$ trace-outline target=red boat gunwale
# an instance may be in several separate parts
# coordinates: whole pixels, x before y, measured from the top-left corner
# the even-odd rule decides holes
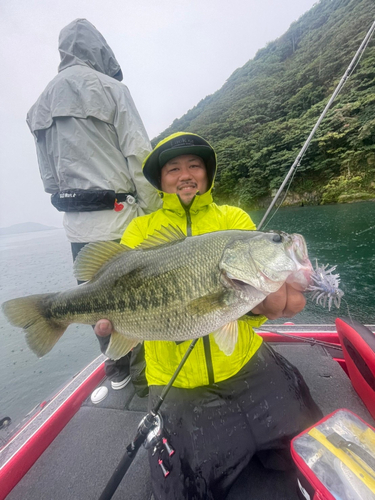
[[[101,355],[91,363],[75,377],[47,404],[18,431],[0,451],[0,455],[8,450],[9,456],[0,466],[0,500],[4,500],[7,496],[77,412],[85,400],[105,377],[104,364],[105,357]],[[311,343],[322,341],[335,347],[342,347],[334,325],[296,325],[292,323],[286,323],[282,325],[268,325],[270,332],[265,328],[261,331],[256,329],[258,334],[267,342],[274,343],[302,343],[301,337],[305,339],[311,339]],[[341,357],[333,357],[347,373],[345,360]],[[368,325],[373,330],[374,325]],[[274,330],[278,330],[280,334]]]
[[[10,440],[0,451],[3,452],[18,440],[25,439],[15,450],[0,468],[0,500],[4,500],[10,492],[47,448],[80,408],[82,403],[101,381],[105,377],[104,366],[104,358],[99,356],[69,383],[26,425],[14,436]],[[31,435],[26,438],[22,436],[33,423],[34,425],[39,417],[43,419],[41,423]],[[63,399],[45,420],[43,414],[51,410],[51,406],[57,403],[59,398]],[[75,384],[77,385],[67,398],[63,392],[70,391]],[[90,368],[95,362],[100,363],[93,371]],[[83,379],[80,383],[79,379]]]

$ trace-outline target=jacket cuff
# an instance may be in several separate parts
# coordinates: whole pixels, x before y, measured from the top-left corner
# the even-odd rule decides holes
[[[252,313],[247,313],[245,316],[246,320],[251,326],[256,328],[259,327],[267,321],[268,319],[266,316],[262,315],[256,315]]]

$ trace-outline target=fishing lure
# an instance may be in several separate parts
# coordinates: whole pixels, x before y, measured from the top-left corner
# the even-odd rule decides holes
[[[336,269],[337,266],[332,266],[328,270],[329,264],[319,266],[316,259],[316,266],[312,275],[313,284],[309,285],[306,292],[312,292],[312,300],[316,300],[316,304],[326,307],[327,303],[330,312],[333,303],[339,309],[341,302],[344,292],[339,288],[340,278],[340,274],[332,274]]]

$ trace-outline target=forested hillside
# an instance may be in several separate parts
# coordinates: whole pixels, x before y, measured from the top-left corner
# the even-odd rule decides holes
[[[312,9],[291,25],[285,34],[259,51],[254,58],[233,73],[219,91],[207,97],[154,140],[154,144],[172,132],[189,131],[203,135],[217,149],[219,166],[215,189],[215,199],[220,202],[231,202],[247,208],[255,208],[267,202],[274,189],[278,188],[360,45],[375,18],[375,0],[320,0]],[[325,203],[375,198],[375,37],[373,37],[362,58],[326,116],[305,155],[295,176],[287,202]]]

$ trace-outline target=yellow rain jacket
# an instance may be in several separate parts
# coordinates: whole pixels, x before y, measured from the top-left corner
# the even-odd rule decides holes
[[[143,240],[158,230],[170,224],[179,227],[187,236],[203,234],[209,232],[232,229],[255,230],[256,228],[250,217],[242,210],[236,207],[228,206],[219,206],[212,202],[211,189],[202,195],[197,195],[189,208],[182,206],[176,194],[161,193],[163,200],[163,207],[150,215],[142,216],[132,220],[128,226],[122,238],[121,243],[133,248],[140,244]],[[238,320],[238,341],[232,355],[226,356],[218,347],[212,335],[200,338],[184,365],[173,386],[184,388],[192,388],[222,381],[234,376],[251,358],[261,345],[263,339],[253,331],[252,326],[258,327],[266,321],[265,316],[244,316]],[[189,340],[178,344],[172,341],[145,341],[146,374],[148,385],[167,385],[191,342]]]

